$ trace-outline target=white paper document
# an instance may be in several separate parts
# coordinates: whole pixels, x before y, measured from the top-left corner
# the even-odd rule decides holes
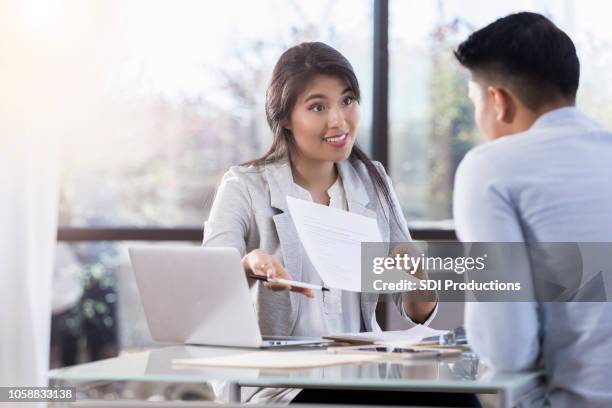
[[[370,342],[373,344],[378,344],[402,346],[414,345],[422,341],[424,338],[443,335],[449,332],[448,330],[438,330],[420,324],[406,330],[377,332],[346,333],[329,336],[325,336],[325,338],[342,339],[358,341]]]
[[[287,197],[288,207],[300,239],[310,260],[324,282],[325,286],[355,292],[361,292],[361,242],[382,242],[376,219],[299,199]]]

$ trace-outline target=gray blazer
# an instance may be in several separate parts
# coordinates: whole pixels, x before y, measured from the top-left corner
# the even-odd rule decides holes
[[[237,248],[242,256],[255,249],[260,248],[279,259],[294,280],[302,280],[302,257],[306,256],[287,207],[286,196],[299,197],[295,188],[290,163],[287,161],[258,167],[234,166],[225,174],[218,189],[208,220],[205,224],[203,246],[228,246]],[[364,164],[358,161],[344,160],[337,165],[345,189],[349,211],[377,219],[384,242],[393,241],[398,242],[410,240],[410,234],[390,181],[382,165],[376,162],[376,166],[386,179],[399,222],[389,222],[389,209],[383,197],[379,201]],[[256,282],[252,289],[261,330],[264,335],[288,336],[292,334],[302,303],[307,300],[300,294],[284,291],[275,292]],[[361,293],[362,320],[367,331],[381,331],[374,316],[379,295]],[[404,311],[399,294],[393,299],[401,315],[411,321]]]

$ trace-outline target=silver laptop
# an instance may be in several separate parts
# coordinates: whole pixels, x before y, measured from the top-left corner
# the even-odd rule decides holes
[[[263,337],[260,332],[255,309],[242,265],[239,253],[235,248],[213,248],[149,245],[129,247],[129,253],[148,324],[153,339],[159,341],[195,344],[261,348],[266,347],[299,345],[327,342],[319,338],[275,337]]]

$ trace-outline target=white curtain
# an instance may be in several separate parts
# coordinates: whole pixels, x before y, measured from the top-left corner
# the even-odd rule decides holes
[[[3,135],[0,151],[0,297],[0,386],[25,386],[46,385],[49,359],[51,304],[51,284],[56,236],[58,192],[58,165],[56,144],[49,140],[45,141],[23,134]]]
[[[61,104],[57,93],[61,89],[58,73],[59,64],[51,62],[57,53],[53,37],[34,20],[25,18],[39,9],[23,8],[24,2],[0,1],[0,114],[0,386],[46,386],[49,361],[51,305],[51,284],[56,236],[59,168],[58,151],[62,120],[58,108]]]
[[[107,125],[117,121],[105,87],[115,67],[125,57],[123,32],[129,24],[122,19],[124,3],[118,0],[95,2],[72,0],[47,1],[43,0],[0,0],[0,386],[14,385],[31,386],[46,384],[49,359],[52,279],[58,210],[60,146],[70,140],[81,140],[84,152],[96,150],[96,146],[89,143],[92,133],[109,131]]]

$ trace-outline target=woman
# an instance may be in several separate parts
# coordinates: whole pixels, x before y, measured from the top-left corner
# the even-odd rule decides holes
[[[349,62],[336,50],[322,43],[303,43],[286,51],[276,64],[267,93],[266,112],[268,122],[273,132],[273,144],[263,157],[230,169],[223,178],[204,230],[204,246],[231,246],[237,248],[243,256],[242,262],[245,272],[321,284],[320,278],[304,252],[287,208],[286,197],[291,196],[376,218],[384,241],[402,242],[410,240],[408,229],[390,182],[381,164],[371,161],[355,143],[360,114],[359,104],[360,92],[357,79]],[[254,293],[261,332],[267,335],[319,336],[332,333],[380,330],[375,318],[377,296],[334,290],[315,294],[309,290],[273,283],[261,283],[248,280]],[[414,323],[426,323],[433,318],[437,302],[433,301],[414,301],[398,295],[394,299],[402,316]]]

